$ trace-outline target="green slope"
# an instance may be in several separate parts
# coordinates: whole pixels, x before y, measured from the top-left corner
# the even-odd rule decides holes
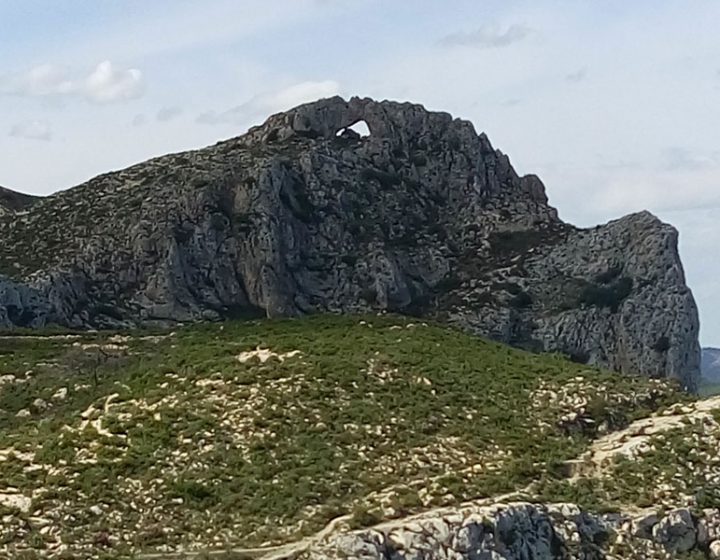
[[[609,374],[550,355],[534,355],[475,338],[449,328],[411,322],[406,318],[317,316],[311,318],[228,323],[188,327],[168,333],[3,336],[0,343],[0,421],[0,533],[0,553],[45,557],[64,551],[72,557],[116,557],[139,551],[255,546],[286,542],[317,531],[336,516],[353,511],[355,526],[425,508],[523,489],[535,481],[564,477],[563,463],[578,456],[597,435],[681,398],[674,389],[658,381]],[[9,506],[16,493],[28,498]]]

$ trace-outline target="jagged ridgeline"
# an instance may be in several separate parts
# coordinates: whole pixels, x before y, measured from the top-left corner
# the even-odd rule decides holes
[[[542,182],[533,175],[518,177],[506,156],[493,148],[485,135],[476,133],[471,123],[410,104],[333,97],[276,115],[244,135],[201,150],[161,157],[90,181],[47,198],[11,200],[0,217],[0,324],[7,326],[125,327],[261,314],[270,316],[386,310],[443,320],[473,332],[531,350],[561,351],[579,362],[602,365],[614,370],[675,378],[692,391],[696,387],[699,363],[697,310],[677,253],[677,232],[648,213],[635,214],[594,229],[579,229],[562,222],[547,200]],[[350,127],[363,120],[371,134],[362,137]]]

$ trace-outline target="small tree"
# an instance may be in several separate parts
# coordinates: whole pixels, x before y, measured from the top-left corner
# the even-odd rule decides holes
[[[88,345],[84,346],[74,346],[66,353],[61,362],[67,372],[72,374],[77,372],[81,375],[85,375],[91,378],[95,387],[99,385],[102,370],[107,370],[116,369],[124,363],[127,357],[126,351],[114,349],[110,350],[105,348],[100,345]]]

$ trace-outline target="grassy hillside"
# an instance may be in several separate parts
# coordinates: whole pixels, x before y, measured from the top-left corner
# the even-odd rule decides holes
[[[390,317],[326,317],[213,324],[155,333],[6,335],[0,338],[0,552],[15,557],[122,557],[130,552],[256,546],[286,542],[316,532],[337,515],[354,513],[350,525],[359,526],[429,507],[520,490],[541,479],[564,493],[565,462],[581,455],[594,438],[681,398],[674,389],[659,381],[613,375],[552,356],[530,354],[441,327]]]

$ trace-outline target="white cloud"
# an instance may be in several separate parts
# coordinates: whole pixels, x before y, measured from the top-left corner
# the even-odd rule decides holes
[[[261,122],[271,114],[290,109],[298,105],[340,94],[340,85],[334,81],[306,81],[278,91],[258,95],[240,105],[221,112],[212,111],[201,114],[197,119],[198,123],[211,124],[229,124],[247,126]]]
[[[531,36],[534,32],[534,30],[523,25],[514,24],[503,30],[493,27],[484,26],[470,32],[459,32],[447,35],[440,40],[440,44],[444,46],[470,46],[480,48],[495,48],[508,46],[521,41]]]
[[[32,96],[40,96],[72,93],[75,88],[75,84],[69,79],[67,69],[59,66],[44,64],[33,68],[24,74],[12,76],[0,77],[0,92],[10,94]]]
[[[575,185],[594,185],[592,195],[585,192],[584,196],[589,208],[607,215],[617,215],[633,210],[649,209],[654,212],[676,212],[720,207],[720,157],[713,153],[695,152],[679,148],[672,148],[663,151],[660,157],[649,162],[592,168],[579,172],[575,177]]]
[[[166,107],[162,108],[158,111],[156,115],[156,119],[161,122],[167,122],[181,115],[184,111],[179,107],[174,106],[172,107]]]
[[[35,140],[49,141],[52,137],[52,132],[48,123],[40,120],[33,120],[14,124],[10,130],[9,135],[13,137]]]
[[[48,64],[37,66],[22,74],[4,76],[0,77],[0,93],[28,97],[79,96],[93,102],[104,103],[133,99],[141,96],[144,91],[144,83],[141,71],[137,69],[118,69],[109,61],[103,61],[90,73],[84,77],[73,73],[65,67]]]
[[[91,100],[100,103],[105,103],[133,99],[141,96],[144,90],[144,85],[141,71],[137,69],[130,69],[126,70],[115,68],[110,61],[102,61],[85,80],[82,89],[87,97]]]

